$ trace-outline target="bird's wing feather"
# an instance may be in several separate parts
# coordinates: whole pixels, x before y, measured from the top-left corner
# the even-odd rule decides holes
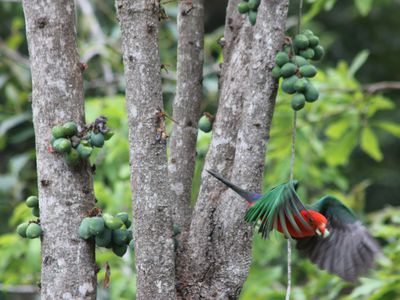
[[[270,232],[277,227],[278,223],[279,222],[286,237],[291,238],[291,236],[288,231],[286,220],[287,219],[296,231],[300,232],[300,228],[296,222],[295,217],[303,224],[305,228],[311,228],[300,213],[301,210],[306,210],[295,190],[295,182],[292,181],[279,185],[273,188],[267,193],[262,196],[246,213],[245,220],[255,226],[260,221],[259,229],[258,230],[263,238],[268,238]]]
[[[313,262],[321,268],[338,275],[348,281],[357,281],[358,277],[364,274],[373,266],[376,256],[380,254],[380,249],[377,243],[362,224],[355,216],[353,212],[337,199],[331,196],[326,196],[313,205],[312,209],[318,211],[327,217],[328,221],[328,228],[330,235],[326,237],[315,236],[297,239],[296,247],[303,256],[307,257]]]

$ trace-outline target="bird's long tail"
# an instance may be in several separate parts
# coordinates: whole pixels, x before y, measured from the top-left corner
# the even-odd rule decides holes
[[[261,196],[261,194],[250,192],[243,189],[234,184],[228,180],[224,178],[214,170],[206,170],[207,172],[216,178],[227,186],[233,190],[242,197],[250,204],[254,204]]]

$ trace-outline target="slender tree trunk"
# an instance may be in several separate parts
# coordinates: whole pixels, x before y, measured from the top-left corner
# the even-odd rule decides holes
[[[229,1],[225,35],[224,63],[221,86],[220,104],[213,132],[213,139],[206,160],[205,169],[215,169],[224,174],[231,174],[231,180],[251,190],[260,191],[265,157],[265,143],[269,133],[274,107],[277,83],[271,76],[271,70],[274,64],[274,56],[282,44],[288,5],[288,1],[273,0],[275,1],[263,1],[260,7],[256,26],[252,27],[237,13],[236,6],[239,1]],[[251,258],[251,247],[252,235],[250,227],[243,220],[248,205],[231,191],[227,191],[225,187],[203,171],[203,180],[198,201],[193,215],[187,249],[185,254],[186,271],[183,279],[183,297],[190,299],[238,299],[243,284],[247,276]]]
[[[123,57],[127,87],[126,92],[129,132],[131,175],[135,236],[137,279],[137,299],[175,299],[175,270],[172,234],[171,205],[172,201],[168,176],[165,137],[163,133],[164,119],[157,109],[163,107],[158,41],[159,23],[159,10],[158,3],[152,0],[131,1],[127,0],[117,0],[116,4],[118,16],[122,32]]]
[[[31,67],[33,92],[32,97],[33,118],[36,140],[37,168],[39,184],[40,218],[43,231],[42,244],[41,298],[46,300],[75,299],[83,299],[92,300],[96,299],[96,282],[94,245],[79,238],[78,231],[80,223],[86,212],[94,206],[93,184],[89,166],[85,164],[76,169],[72,169],[66,165],[62,155],[49,153],[48,148],[51,137],[51,128],[55,125],[74,120],[83,126],[84,120],[84,100],[80,64],[76,46],[74,4],[74,0],[47,1],[43,0],[23,0]]]
[[[190,224],[191,209],[190,205],[192,186],[192,181],[195,165],[197,133],[198,129],[197,127],[200,114],[200,106],[203,94],[202,87],[203,66],[204,14],[204,7],[203,0],[181,0],[179,3],[178,26],[179,37],[178,40],[177,90],[173,105],[173,118],[177,123],[174,124],[170,145],[170,150],[169,173],[171,184],[171,190],[175,199],[173,203],[173,215],[174,223],[180,225],[185,232]]]

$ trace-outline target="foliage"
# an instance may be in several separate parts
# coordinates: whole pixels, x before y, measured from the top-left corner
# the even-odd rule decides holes
[[[393,100],[379,94],[367,94],[355,76],[362,76],[360,69],[368,58],[380,51],[361,51],[352,63],[325,61],[314,81],[320,92],[320,99],[299,114],[298,127],[297,160],[295,167],[295,178],[300,181],[299,193],[303,201],[307,202],[323,194],[333,194],[359,213],[363,213],[367,189],[372,182],[390,177],[395,181],[398,175],[377,168],[360,177],[361,169],[349,170],[356,155],[363,153],[362,160],[363,170],[379,161],[381,167],[392,150],[393,141],[400,137],[400,127],[389,113],[399,111]],[[23,202],[27,195],[37,194],[35,167],[34,138],[29,100],[31,88],[22,10],[18,3],[0,3],[0,53],[5,59],[0,59],[0,149],[2,158],[0,162],[0,282],[9,285],[36,284],[40,277],[40,240],[22,240],[15,232],[16,225],[29,218],[30,212]],[[120,49],[119,30],[116,24],[113,1],[98,1],[94,7],[91,17],[78,11],[78,44],[82,58],[90,67],[84,74],[85,84],[87,121],[92,122],[99,114],[109,117],[108,124],[116,133],[103,149],[97,149],[92,161],[97,166],[94,185],[99,207],[112,214],[131,210],[130,197],[128,129],[123,92],[125,87]],[[400,284],[400,263],[399,208],[389,207],[365,217],[372,229],[372,234],[380,238],[386,258],[379,262],[379,268],[354,288],[337,277],[319,270],[311,263],[298,257],[294,251],[293,263],[294,299],[396,299]],[[278,234],[265,241],[256,235],[253,244],[253,262],[249,276],[240,299],[283,299],[286,286],[285,240]],[[290,139],[293,112],[290,106],[290,96],[279,94],[266,159],[264,190],[288,180],[289,171]],[[119,259],[109,251],[97,251],[97,262],[101,269],[99,273],[99,299],[133,299],[135,293],[134,258],[131,254]],[[160,37],[161,61],[168,69],[162,71],[166,110],[170,113],[175,87],[177,27],[175,22],[177,13],[176,2],[164,6],[171,20],[163,23]],[[216,113],[218,93],[217,65],[222,62],[221,49],[217,42],[223,34],[223,29],[219,28],[205,36],[204,99],[202,110]],[[305,1],[309,9],[302,21],[321,36],[322,44],[328,46],[328,58],[339,49],[347,31],[339,32],[332,28],[322,34],[325,25],[316,22],[313,18],[324,11],[332,12],[339,2],[334,0]],[[195,202],[200,182],[200,173],[212,134],[199,132],[196,167],[192,197]],[[393,1],[354,0],[349,6],[350,15],[367,15],[376,7],[387,5]],[[111,283],[108,289],[101,288],[105,275],[105,262],[111,265]],[[100,39],[93,31],[93,19],[100,25],[104,39]],[[385,31],[373,19],[370,23],[381,33]],[[383,64],[379,63],[369,67],[387,69],[391,65]],[[382,51],[386,57],[385,43],[374,43]],[[361,50],[358,45],[351,44],[354,53]],[[375,198],[371,201],[381,203],[388,199]],[[393,72],[386,75],[390,79],[398,74]],[[395,40],[391,34],[388,39]]]

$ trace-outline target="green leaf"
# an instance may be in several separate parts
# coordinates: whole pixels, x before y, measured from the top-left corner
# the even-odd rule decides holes
[[[376,122],[374,125],[391,134],[395,136],[400,138],[400,125],[397,124],[392,122],[387,122],[381,121],[383,122]]]
[[[358,10],[362,16],[364,16],[368,15],[372,8],[373,0],[355,0],[355,4]]]
[[[357,131],[354,129],[349,129],[346,134],[339,139],[328,143],[325,150],[325,155],[328,165],[332,166],[345,165],[348,161],[350,155],[357,143]]]
[[[343,135],[348,129],[350,125],[348,120],[344,119],[343,121],[343,119],[331,124],[325,131],[325,133],[329,138],[333,139],[337,139],[343,136]]]
[[[377,95],[368,99],[368,114],[367,112],[368,117],[372,117],[377,111],[394,109],[395,105],[391,100],[387,98],[382,96]]]
[[[358,53],[356,56],[353,60],[349,69],[349,74],[352,76],[354,76],[357,71],[362,67],[368,58],[370,53],[370,51],[365,49]],[[361,0],[363,1],[365,0]]]
[[[379,143],[374,133],[369,126],[362,129],[361,138],[361,146],[362,150],[366,153],[372,158],[377,161],[381,161],[383,157],[382,153],[379,147]]]

